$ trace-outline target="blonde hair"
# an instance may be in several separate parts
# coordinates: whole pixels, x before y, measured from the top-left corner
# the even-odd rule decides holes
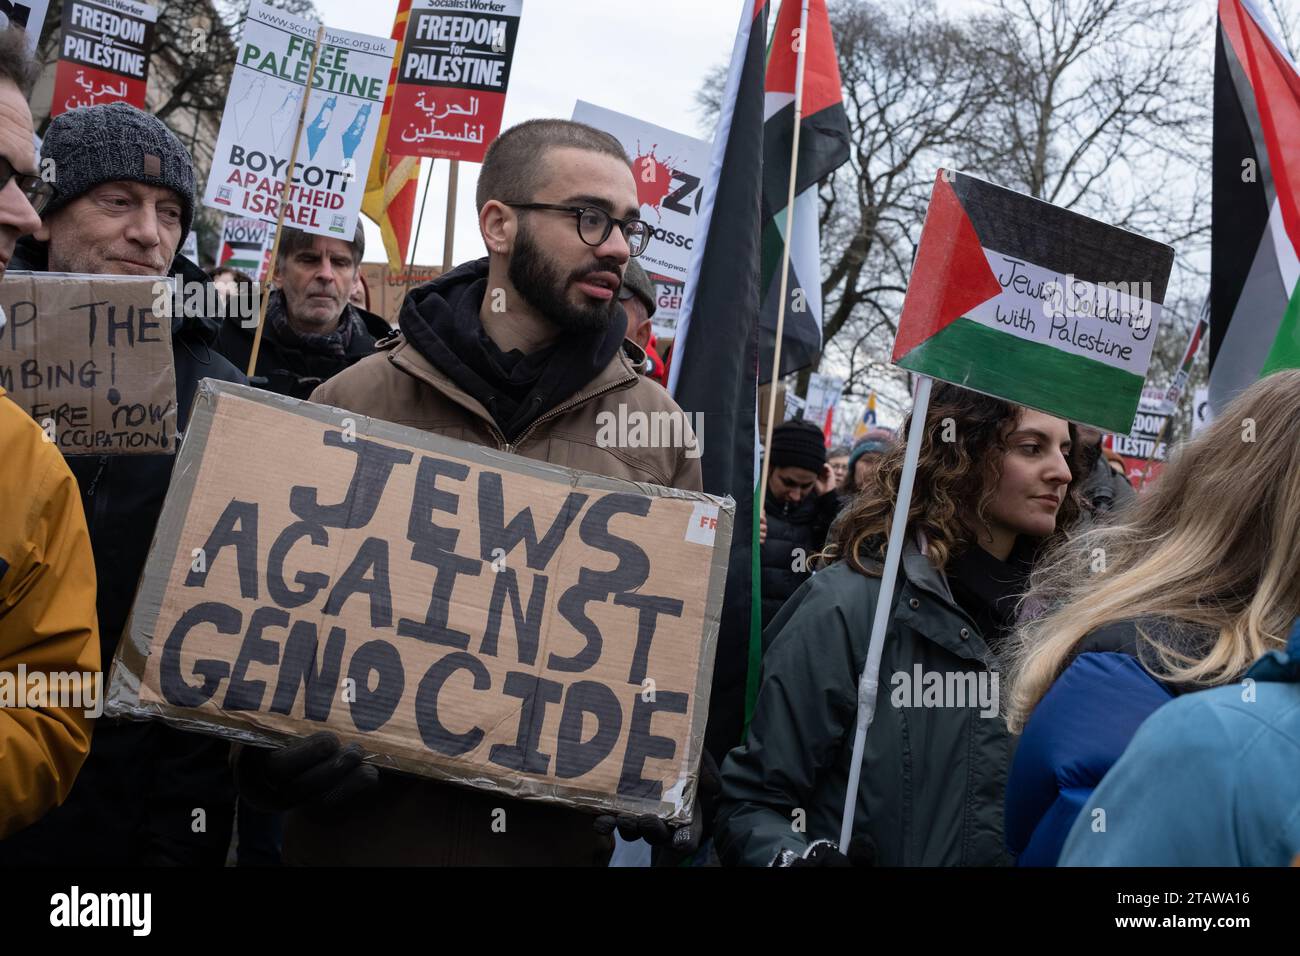
[[[1300,370],[1286,370],[1255,383],[1230,404],[1220,418],[1178,452],[1152,488],[1120,515],[1119,524],[1094,528],[1053,549],[1036,568],[1024,603],[1050,609],[1043,615],[1022,625],[1006,647],[1005,660],[1009,674],[1007,725],[1016,734],[1070,660],[1082,639],[1103,626],[1136,618],[1165,618],[1204,629],[1209,640],[1198,650],[1159,629],[1139,632],[1138,648],[1145,667],[1172,683],[1211,686],[1234,681],[1259,655],[1283,645],[1300,608]]]

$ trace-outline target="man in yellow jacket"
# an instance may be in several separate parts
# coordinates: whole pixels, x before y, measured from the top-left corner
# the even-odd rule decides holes
[[[93,685],[101,665],[97,628],[95,567],[77,484],[64,459],[39,426],[0,389],[0,840],[37,820],[66,798],[89,749],[92,728],[87,712],[98,710],[100,688]],[[0,218],[0,278],[20,236],[39,227],[38,209],[49,196],[36,173],[31,115],[21,88],[30,84],[31,68],[21,30],[0,31]]]
[[[87,714],[104,689],[92,686],[101,665],[95,602],[96,584],[94,563],[77,484],[64,459],[39,426],[0,389],[0,580],[0,839],[36,821],[66,798],[90,747],[91,721]],[[77,701],[58,701],[50,691],[72,687],[79,691]]]

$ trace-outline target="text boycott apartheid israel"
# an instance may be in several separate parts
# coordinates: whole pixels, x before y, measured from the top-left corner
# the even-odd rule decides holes
[[[237,386],[203,382],[132,618],[114,669],[108,712],[199,721],[218,733],[265,743],[326,728],[360,744],[384,765],[527,797],[683,819],[689,812],[702,739],[733,505],[705,495],[591,476]]]
[[[318,25],[254,1],[246,18],[203,202],[230,215],[277,222],[284,199],[284,223],[312,233],[349,239],[353,236],[362,198],[362,182],[369,167],[383,109],[385,89],[395,47],[393,40],[327,29],[318,52],[315,39]],[[285,179],[289,182],[287,196],[282,193]],[[305,115],[301,98],[308,96]]]

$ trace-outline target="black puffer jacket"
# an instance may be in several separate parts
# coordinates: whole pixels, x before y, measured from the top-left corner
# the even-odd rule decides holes
[[[373,352],[376,340],[388,335],[391,329],[381,317],[350,304],[343,309],[342,321],[351,323],[352,329],[346,350],[342,355],[304,348],[300,342],[292,342],[278,332],[274,316],[284,312],[284,296],[281,290],[271,292],[267,307],[266,322],[259,348],[257,366],[251,384],[281,394],[306,400],[317,386]],[[255,332],[255,320],[246,326],[239,316],[229,316],[218,323],[217,349],[241,370],[247,370]]]
[[[764,629],[786,601],[810,576],[813,566],[812,558],[824,548],[829,528],[840,507],[839,496],[833,490],[822,496],[811,495],[794,504],[780,501],[768,493],[765,510],[767,530],[761,549],[761,622]]]
[[[180,732],[158,722],[133,722],[97,719],[90,752],[67,801],[37,823],[0,843],[0,865],[123,865],[164,863],[222,865],[229,842],[235,791],[228,767],[229,746],[217,738]],[[93,548],[98,586],[97,605],[103,666],[108,672],[135,595],[176,459],[173,455],[71,456],[67,460],[78,482]],[[207,378],[244,383],[246,378],[213,348],[216,324],[203,315],[182,316],[177,308],[172,330],[178,393],[177,427],[184,433],[198,380]],[[46,246],[29,238],[20,242],[8,270],[47,271]],[[207,275],[179,254],[170,271],[188,282],[207,282]]]

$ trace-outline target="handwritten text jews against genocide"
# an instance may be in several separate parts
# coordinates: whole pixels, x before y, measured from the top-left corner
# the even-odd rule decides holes
[[[702,726],[726,553],[716,498],[553,470],[545,481],[526,472],[547,467],[485,450],[483,460],[454,457],[465,446],[426,436],[452,452],[391,445],[319,421],[293,431],[243,400],[238,411],[216,422],[209,440],[191,424],[184,454],[196,439],[208,445],[181,528],[157,556],[165,594],[147,577],[133,617],[130,639],[149,656],[133,664],[144,677],[138,700],[247,718],[257,728],[305,735],[322,724],[379,752],[442,766],[473,766],[472,778],[533,774],[555,789],[570,783],[590,793],[673,805],[683,763]],[[267,462],[249,461],[244,472],[227,461],[244,441],[232,419],[278,428],[275,454],[301,463],[291,474],[270,475]],[[157,606],[155,619],[141,625],[141,601]]]

